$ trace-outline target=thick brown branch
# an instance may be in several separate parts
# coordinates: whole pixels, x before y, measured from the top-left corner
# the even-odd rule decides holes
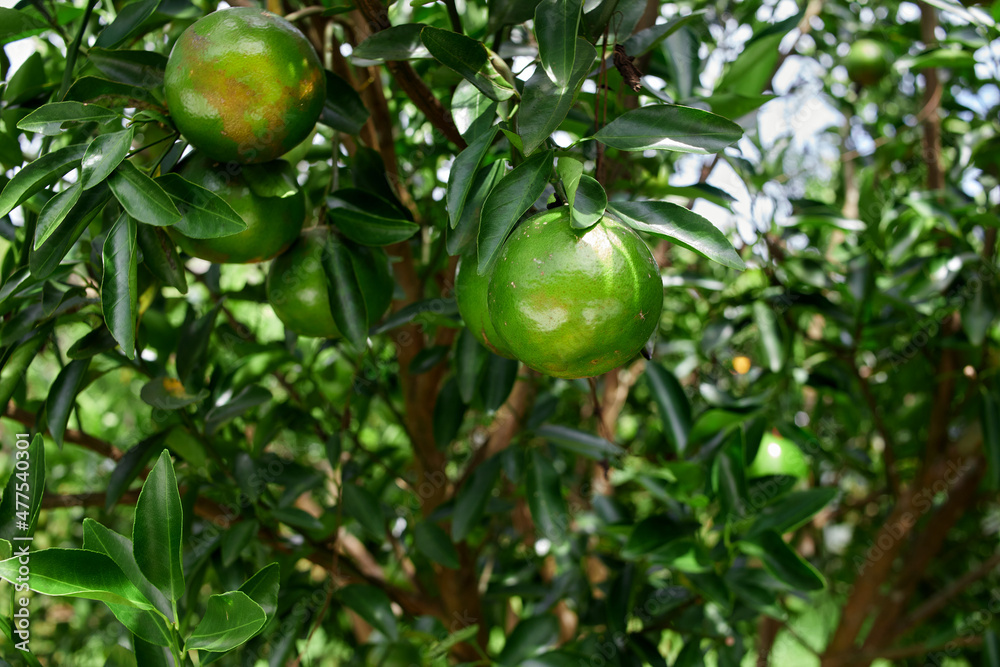
[[[942,87],[937,69],[932,67],[922,70],[925,81],[924,101],[927,115],[923,123],[924,127],[923,145],[924,149],[924,160],[927,166],[927,187],[931,190],[942,190],[945,184],[943,168],[941,162],[941,124],[937,101],[941,98]],[[918,2],[921,12],[921,38],[928,49],[937,42],[936,31],[938,24],[936,10],[926,2]]]

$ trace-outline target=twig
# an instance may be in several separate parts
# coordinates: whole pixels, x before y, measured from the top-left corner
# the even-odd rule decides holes
[[[905,617],[897,622],[893,629],[893,636],[903,636],[923,623],[945,607],[950,600],[977,581],[993,572],[1000,564],[1000,553],[996,553],[977,568],[969,572],[946,586]]]
[[[455,33],[463,34],[464,30],[462,25],[461,18],[457,10],[455,0],[444,0],[452,27]]]

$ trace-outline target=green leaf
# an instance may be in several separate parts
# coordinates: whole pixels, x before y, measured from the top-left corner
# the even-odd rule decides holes
[[[467,79],[489,98],[498,101],[507,100],[516,93],[513,87],[496,69],[493,55],[482,42],[451,31],[425,26],[421,32],[421,40],[434,58]]]
[[[500,470],[500,459],[495,456],[480,464],[474,471],[458,491],[454,505],[451,528],[451,537],[454,542],[463,541],[480,522],[489,499],[499,476]]]
[[[541,450],[532,448],[526,479],[526,491],[528,504],[539,536],[545,537],[555,544],[564,541],[570,526],[570,517],[568,508],[561,492],[560,478],[552,463]]]
[[[142,440],[130,448],[118,462],[111,474],[107,484],[105,509],[110,510],[115,504],[131,483],[146,466],[149,460],[163,449],[163,443],[170,431],[164,430]]]
[[[985,667],[1000,667],[1000,638],[994,630],[990,629],[985,634],[983,643]]]
[[[267,389],[258,385],[249,385],[227,400],[212,407],[205,416],[205,433],[211,437],[223,424],[243,414],[252,408],[271,400],[273,394]]]
[[[114,80],[141,89],[152,89],[162,86],[168,57],[154,51],[136,50],[111,50],[98,47],[88,49],[87,58],[100,72]]]
[[[355,189],[344,189],[336,191],[327,199],[330,207],[328,214],[329,218],[344,235],[353,242],[368,246],[385,246],[400,242],[410,238],[420,229],[418,225],[402,218],[391,207],[389,203],[373,194]]]
[[[47,339],[52,327],[51,323],[42,329],[35,329],[30,337],[20,342],[9,355],[0,368],[0,405],[6,406],[18,385],[24,380],[26,371],[41,346]]]
[[[612,202],[608,208],[624,222],[634,229],[667,239],[721,264],[740,270],[745,269],[745,264],[723,233],[706,219],[681,206],[669,202],[649,201],[638,202]]]
[[[257,634],[263,627],[267,618],[264,610],[245,593],[237,590],[213,595],[209,598],[204,616],[185,642],[184,652],[195,649],[213,652],[223,652],[240,646]]]
[[[164,450],[144,483],[136,504],[133,534],[134,555],[140,569],[150,582],[164,593],[170,599],[176,602],[184,593],[184,578],[182,562],[182,530],[183,520],[181,503],[173,467],[169,453]]]
[[[157,226],[169,226],[181,221],[181,213],[165,189],[161,186],[166,177],[155,181],[138,170],[131,162],[125,161],[120,164],[108,182],[114,195],[128,214],[137,221]],[[169,175],[180,180],[180,177],[170,173]]]
[[[261,526],[258,521],[253,519],[236,522],[223,534],[220,551],[223,567],[228,568],[232,567],[237,561],[243,552],[249,547],[252,540],[257,537]]]
[[[154,180],[169,196],[179,213],[180,219],[174,223],[174,227],[187,237],[198,239],[218,238],[239,233],[247,229],[247,225],[227,202],[212,192],[185,179],[177,174],[169,173]]]
[[[456,438],[465,415],[468,404],[462,400],[458,383],[455,377],[450,377],[440,391],[434,405],[433,418],[432,422],[434,441],[439,449],[444,449]],[[473,335],[473,340],[478,348],[485,352],[484,348],[476,342]],[[467,328],[459,336],[471,335]],[[449,348],[440,348],[447,351]]]
[[[432,560],[447,568],[457,570],[460,566],[459,556],[448,534],[435,523],[425,520],[414,527],[414,544],[419,551]]]
[[[106,602],[113,615],[135,635],[142,638],[152,644],[165,647],[171,644],[171,632],[166,620],[159,614],[153,611],[138,609],[124,605]]]
[[[332,72],[325,70],[326,84],[326,97],[319,121],[337,131],[357,136],[370,114],[357,91],[345,80]]]
[[[64,100],[97,103],[110,108],[131,108],[164,110],[163,104],[146,89],[136,85],[128,84],[92,76],[85,76],[76,80],[66,93]]]
[[[390,599],[382,589],[371,586],[353,584],[342,588],[339,592],[339,597],[343,604],[351,609],[370,625],[394,642],[399,639],[399,632],[396,619],[392,611]]]
[[[165,284],[176,289],[182,294],[186,294],[187,290],[186,274],[175,245],[163,229],[151,225],[141,224],[137,226],[137,238],[138,246],[142,254],[142,262],[154,276]]]
[[[121,569],[123,573],[136,587],[150,603],[172,622],[173,618],[170,602],[142,573],[134,557],[132,541],[116,532],[89,518],[83,520],[83,549],[104,554],[112,559]]]
[[[359,44],[352,52],[350,58],[353,63],[360,66],[366,66],[386,61],[402,61],[420,58],[431,58],[430,53],[423,44],[421,40],[421,32],[425,25],[418,23],[408,23],[389,27],[372,34]]]
[[[182,329],[181,338],[184,343],[180,345],[177,350],[175,363],[179,379],[187,386],[191,384],[196,379],[194,374],[201,369],[207,354],[211,335],[214,329],[214,324],[222,304],[218,303],[206,314],[190,323]]]
[[[703,653],[700,647],[700,638],[696,637],[685,642],[683,647],[675,661],[672,663],[672,667],[704,667]]]
[[[479,230],[482,209],[489,194],[506,174],[506,160],[501,159],[495,161],[489,165],[481,168],[477,171],[464,205],[461,216],[454,230],[447,229],[447,250],[450,255],[467,254],[469,262],[475,262],[475,245]]]
[[[15,9],[7,8],[0,8],[0,44],[4,44],[15,40],[9,39],[13,37],[28,37],[23,33],[46,30],[47,25],[31,16]]]
[[[604,215],[608,202],[607,196],[603,188],[597,180],[587,175],[582,175],[579,182],[571,212],[571,224],[574,229],[586,229],[597,223]]]
[[[807,591],[820,590],[826,587],[821,574],[810,564],[789,547],[775,531],[769,530],[756,535],[752,538],[748,537],[741,540],[737,543],[744,552],[761,560],[766,568],[776,579],[794,590]]]
[[[73,360],[62,369],[50,387],[45,403],[48,427],[55,442],[61,447],[67,423],[78,393],[81,389],[86,378],[86,372],[90,364],[90,359]]]
[[[622,552],[622,557],[628,559],[637,559],[654,552],[669,544],[677,539],[690,536],[691,531],[666,515],[655,515],[642,520],[636,524],[625,545]]]
[[[727,522],[735,521],[742,516],[748,494],[746,480],[745,463],[740,437],[730,439],[716,455],[713,464],[712,473],[713,489],[718,496],[722,515]]]
[[[380,539],[385,536],[385,519],[378,498],[364,487],[354,484],[345,484],[342,490],[343,509],[346,514],[356,520],[375,537]]]
[[[500,665],[515,667],[522,665],[529,658],[556,644],[559,639],[559,623],[557,617],[548,614],[522,619],[508,637],[497,660]]]
[[[483,206],[477,243],[478,251],[478,273],[484,276],[492,266],[504,241],[517,222],[521,215],[527,211],[543,192],[552,170],[552,151],[545,151],[532,156],[516,167],[501,180],[490,193]]]
[[[248,164],[240,166],[244,177],[251,191],[259,197],[287,198],[292,196],[298,192],[299,187],[296,181],[296,169],[285,160],[277,160],[263,164]]]
[[[475,178],[478,174],[479,167],[495,138],[498,129],[495,125],[487,131],[456,156],[449,173],[446,195],[446,201],[451,228],[455,229],[460,219]]]
[[[265,613],[269,621],[277,612],[280,581],[280,567],[278,563],[270,563],[262,568],[243,584],[239,589],[260,606]]]
[[[101,135],[94,139],[87,148],[82,160],[80,179],[83,189],[88,189],[108,178],[115,169],[125,158],[132,145],[134,130],[134,126],[122,131]]]
[[[150,643],[138,636],[133,636],[132,641],[137,663],[143,667],[173,667],[174,663],[167,649]]]
[[[661,150],[700,154],[718,153],[741,138],[743,132],[740,126],[720,116],[699,109],[674,105],[652,105],[625,112],[595,133],[594,138],[611,147],[626,151]]]
[[[105,183],[83,192],[77,202],[62,222],[38,248],[33,247],[29,254],[29,269],[35,278],[44,279],[53,273],[59,264],[94,219],[101,212],[111,195]]]
[[[329,285],[328,294],[332,315],[338,328],[352,345],[359,350],[364,349],[368,334],[367,330],[368,314],[362,290],[352,264],[350,249],[333,234],[328,234],[322,257],[323,268]]]
[[[784,364],[784,348],[780,336],[780,332],[775,314],[766,302],[758,300],[753,303],[753,317],[758,330],[765,357],[768,361],[768,365],[771,371],[776,373],[780,371]]]
[[[661,421],[664,426],[664,433],[672,449],[679,454],[683,454],[687,446],[692,423],[690,404],[676,376],[660,364],[650,361],[646,366],[646,376],[651,392],[656,403]]]
[[[628,55],[637,58],[643,56],[685,24],[703,15],[705,10],[701,9],[684,16],[674,18],[664,23],[655,25],[637,32],[630,36],[624,43],[624,47]]]
[[[94,122],[105,123],[120,117],[119,113],[101,106],[76,102],[54,102],[39,107],[20,120],[16,125],[20,129],[29,132],[38,132],[45,135],[54,136],[61,134],[66,123],[85,122]]]
[[[576,57],[576,47],[583,4],[583,0],[542,0],[537,6],[535,11],[534,30],[543,70],[550,80],[560,91],[569,88]]]
[[[193,404],[199,403],[209,396],[209,390],[203,389],[196,394],[189,393],[179,381],[173,378],[165,377],[158,377],[147,382],[140,390],[140,398],[149,405],[162,410],[175,410]]]
[[[770,80],[780,55],[778,47],[785,33],[779,32],[750,41],[736,59],[728,67],[723,77],[716,87],[716,91],[725,91],[748,97],[759,95],[764,91]]]
[[[78,167],[87,150],[87,144],[76,144],[59,149],[42,156],[25,166],[13,176],[0,193],[0,217],[6,216],[11,210],[29,199],[32,195],[53,184],[69,171]]]
[[[977,61],[973,53],[959,49],[945,48],[933,49],[897,64],[901,67],[905,67],[916,71],[933,68],[941,68],[958,69],[974,67]]]
[[[10,542],[16,537],[30,537],[34,534],[44,494],[46,476],[44,440],[41,434],[36,433],[30,440],[26,440],[27,436],[10,439],[9,443],[14,463],[12,473],[3,492],[3,496],[0,502],[0,538]],[[26,507],[27,520],[17,518],[19,512],[24,512]],[[16,445],[22,442],[29,443],[25,449]],[[18,524],[22,521],[27,524],[27,528],[19,528]],[[18,463],[24,462],[25,468]]]
[[[583,173],[584,165],[582,160],[578,156],[564,155],[557,158],[556,163],[556,172],[563,186],[563,189],[566,196],[568,205],[572,208],[574,206],[576,194]]]
[[[130,360],[135,357],[135,337],[138,312],[137,253],[136,240],[136,223],[129,214],[123,213],[111,228],[103,246],[103,268],[101,290],[102,310],[107,327]]]
[[[82,189],[78,181],[49,199],[40,211],[36,222],[33,249],[39,248],[58,228],[79,201],[82,194]]]
[[[518,131],[523,142],[525,154],[530,154],[543,144],[565,119],[582,84],[592,69],[597,53],[593,45],[579,37],[575,50],[575,61],[567,83],[563,88],[553,83],[543,70],[537,69],[525,84],[518,117]]]
[[[472,143],[491,129],[497,117],[498,103],[488,98],[467,80],[462,79],[456,87],[451,102],[451,111],[456,126],[466,141]]]
[[[981,415],[984,449],[987,462],[986,482],[988,487],[993,490],[1000,488],[1000,403],[994,393],[983,387],[982,393]]]
[[[605,439],[587,432],[555,424],[546,424],[536,429],[536,435],[547,440],[562,449],[599,461],[611,458],[622,458],[625,454],[625,450]]]
[[[152,609],[152,605],[128,579],[117,564],[106,555],[85,550],[52,548],[31,552],[29,588],[44,595],[74,597],[103,601],[143,609]],[[0,562],[0,578],[15,584],[21,565],[18,556]]]
[[[834,487],[820,487],[811,489],[789,493],[778,504],[761,508],[754,508],[760,510],[760,514],[751,526],[748,532],[748,536],[759,535],[769,530],[781,534],[796,530],[833,500],[839,491]],[[751,495],[751,501],[755,501],[755,495]]]
[[[127,41],[130,37],[134,36],[141,26],[156,10],[160,4],[160,0],[138,0],[122,8],[113,22],[98,35],[95,46],[103,48],[112,49]]]
[[[500,408],[510,394],[517,379],[519,363],[516,359],[510,359],[494,354],[490,354],[487,359],[487,364],[485,384],[482,390],[483,396],[483,406],[487,412],[494,412]]]

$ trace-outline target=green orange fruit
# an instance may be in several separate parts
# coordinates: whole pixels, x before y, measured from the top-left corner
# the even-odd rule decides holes
[[[198,20],[185,30],[175,43],[167,63],[164,83],[167,103],[172,119],[187,141],[216,160],[255,163],[271,161],[292,149],[309,135],[321,113],[326,98],[326,80],[320,60],[307,38],[289,22],[274,14],[256,8],[234,8],[216,11]]]
[[[268,301],[275,313],[288,329],[302,336],[333,338],[341,337],[341,333],[335,322],[330,306],[327,278],[322,263],[322,258],[329,231],[327,227],[305,229],[297,241],[285,252],[272,262],[266,284]],[[394,283],[389,268],[388,257],[383,249],[351,244],[350,249],[354,268],[366,305],[369,325],[374,324],[388,308],[392,298]]]
[[[844,62],[849,77],[852,81],[861,86],[871,86],[876,84],[890,72],[891,64],[888,50],[882,43],[870,39],[862,39],[853,43]]]
[[[285,197],[273,197],[263,196],[254,191],[254,186],[245,170],[214,162],[205,156],[197,153],[186,160],[179,173],[182,177],[216,194],[229,204],[247,225],[247,229],[232,235],[209,239],[188,238],[174,228],[168,228],[170,235],[184,251],[195,257],[218,263],[253,263],[271,259],[287,248],[298,236],[305,219],[305,195],[297,188],[292,195]],[[276,172],[290,167],[283,161],[275,161],[261,167],[262,171]]]
[[[498,355],[509,358],[515,357],[500,339],[489,316],[487,305],[487,299],[490,274],[480,276],[477,272],[476,259],[473,255],[461,258],[456,270],[455,287],[455,295],[460,314],[467,327],[474,333],[478,341]]]
[[[766,432],[763,437],[754,460],[747,470],[747,477],[752,478],[773,475],[786,475],[798,478],[806,478],[809,473],[809,466],[800,448],[791,440]]]
[[[657,328],[663,301],[662,283],[655,260],[643,240],[632,229],[607,216],[586,230],[572,228],[567,206],[535,215],[518,227],[502,247],[491,277],[488,292],[488,310],[497,334],[515,356],[530,367],[554,377],[569,378],[594,377],[622,365],[639,352]]]

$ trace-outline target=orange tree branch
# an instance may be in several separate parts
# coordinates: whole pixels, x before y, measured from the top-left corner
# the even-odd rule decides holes
[[[64,441],[75,444],[117,461],[122,458],[123,452],[113,444],[74,429],[66,429],[63,437]],[[1,416],[6,417],[32,428],[36,426],[36,419],[34,414],[16,406],[12,401],[7,404],[4,412]]]
[[[927,166],[927,187],[931,190],[940,190],[944,188],[944,172],[941,162],[941,122],[938,110],[942,92],[942,86],[937,69],[932,67],[922,70],[925,81],[924,101],[927,114],[923,122],[924,128],[923,142],[924,146],[924,160]],[[935,33],[938,24],[936,9],[921,0],[918,4],[921,11],[921,37],[927,49],[938,42]]]

